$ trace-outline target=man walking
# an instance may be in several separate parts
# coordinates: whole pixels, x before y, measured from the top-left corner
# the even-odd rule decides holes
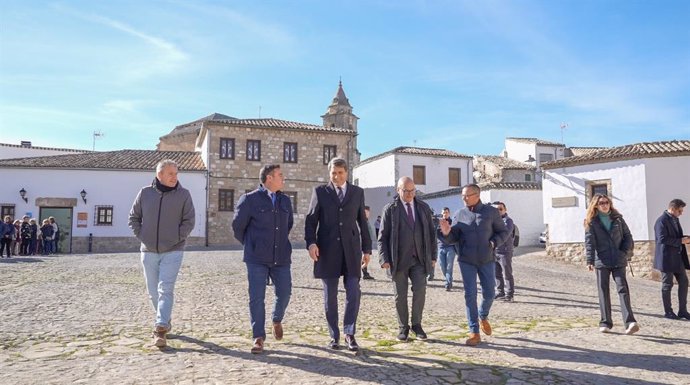
[[[656,242],[654,268],[662,272],[662,300],[665,312],[664,317],[670,319],[685,319],[690,320],[690,315],[687,308],[688,280],[685,270],[690,268],[686,246],[690,241],[690,236],[684,236],[679,218],[683,213],[686,203],[679,199],[673,199],[669,204],[667,210],[656,220],[654,228]],[[678,283],[678,314],[673,312],[671,300],[671,291],[673,286],[674,276]]]
[[[470,184],[463,187],[461,195],[465,205],[459,212],[457,223],[451,227],[446,221],[441,221],[438,235],[445,243],[457,243],[458,259],[463,280],[465,293],[466,314],[470,330],[469,337],[465,343],[469,346],[476,346],[482,341],[479,333],[480,327],[485,335],[491,335],[492,331],[488,318],[495,293],[495,262],[494,251],[496,247],[504,243],[509,235],[504,223],[497,209],[489,205],[483,204],[480,199],[480,188],[475,184]],[[477,275],[482,289],[482,299],[480,307],[477,306]]]
[[[250,319],[254,341],[250,353],[258,354],[263,352],[266,337],[265,324],[265,297],[268,277],[274,281],[275,298],[272,315],[272,330],[275,340],[281,340],[283,336],[282,321],[291,296],[291,255],[292,247],[288,237],[293,224],[293,212],[290,198],[281,191],[284,186],[284,176],[278,164],[263,166],[260,171],[260,185],[257,189],[241,196],[236,207],[232,225],[234,236],[244,247],[244,261],[247,267]]]
[[[364,190],[347,182],[348,169],[347,162],[341,158],[332,158],[328,165],[330,183],[316,187],[313,191],[309,209],[305,219],[305,239],[310,258],[314,261],[314,277],[322,279],[324,296],[324,306],[331,339],[328,347],[339,350],[338,306],[337,297],[339,279],[342,275],[346,294],[345,310],[343,330],[348,349],[355,352],[360,348],[355,340],[356,324],[361,298],[360,281],[361,267],[368,265],[372,246],[371,238],[367,229],[364,194]]]
[[[506,207],[503,202],[497,201],[492,204],[499,212],[507,230],[509,235],[508,239],[503,243],[497,246],[495,250],[496,258],[495,272],[496,290],[495,299],[502,299],[508,302],[512,302],[514,294],[514,279],[513,275],[512,262],[514,242],[514,221],[508,216]]]
[[[444,286],[446,291],[451,291],[453,283],[453,269],[455,257],[455,246],[452,244],[448,244],[438,239],[438,249],[439,251],[438,262],[445,280]],[[450,225],[452,225],[452,220],[450,217],[450,210],[447,206],[442,209],[442,217],[439,221],[445,221]]]
[[[378,243],[380,264],[382,268],[390,269],[395,287],[395,300],[399,329],[398,340],[407,342],[410,330],[408,306],[408,279],[411,283],[413,295],[412,300],[411,329],[418,339],[423,340],[428,338],[422,327],[422,315],[424,308],[427,282],[426,277],[434,267],[436,260],[437,247],[431,209],[426,203],[415,198],[416,188],[412,179],[408,177],[401,177],[397,185],[398,194],[393,201],[384,207]]]
[[[178,181],[178,167],[174,160],[163,160],[156,165],[156,176],[151,185],[141,189],[134,202],[129,215],[129,226],[135,235],[141,242],[141,258],[147,290],[156,315],[154,326],[153,344],[160,348],[167,346],[166,335],[171,329],[171,318],[174,299],[174,287],[179,270],[181,266],[186,239],[194,228],[195,213],[191,195]]]

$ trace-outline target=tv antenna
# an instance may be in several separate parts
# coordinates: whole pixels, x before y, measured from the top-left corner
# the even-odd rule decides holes
[[[561,144],[565,144],[564,141],[564,131],[568,126],[568,124],[564,122],[563,121],[560,125],[561,135]]]
[[[96,138],[98,137],[102,137],[106,135],[103,132],[99,131],[94,131],[93,134],[93,142],[92,151],[95,151],[95,146]]]

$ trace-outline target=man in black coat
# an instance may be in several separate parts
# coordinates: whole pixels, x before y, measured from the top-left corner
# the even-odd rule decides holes
[[[655,253],[654,268],[662,272],[662,300],[666,318],[673,319],[685,318],[690,321],[690,314],[687,309],[688,280],[685,270],[690,268],[686,244],[690,244],[690,236],[683,236],[683,231],[678,218],[682,215],[686,204],[681,199],[673,199],[669,204],[668,208],[657,220],[654,227],[656,244]],[[679,310],[678,314],[674,313],[671,304],[671,293],[674,277],[678,282],[678,294]]]
[[[339,349],[338,306],[337,295],[339,279],[342,275],[346,293],[345,312],[343,322],[343,330],[349,351],[359,350],[355,339],[356,323],[361,298],[360,281],[361,267],[368,265],[372,247],[371,237],[367,229],[364,192],[360,187],[347,183],[348,168],[346,160],[339,158],[332,158],[328,166],[330,180],[328,184],[317,186],[313,192],[308,212],[305,219],[305,239],[310,257],[314,262],[314,277],[322,279],[323,285],[325,309],[331,340],[329,347],[333,349]]]

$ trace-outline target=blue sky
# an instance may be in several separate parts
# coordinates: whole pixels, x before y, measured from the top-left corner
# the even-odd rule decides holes
[[[449,149],[468,154],[497,154],[502,150],[505,136],[532,137],[561,142],[561,122],[569,124],[563,133],[567,146],[613,146],[639,142],[690,138],[690,1],[581,0],[445,1],[182,1],[49,1],[0,0],[0,143],[30,140],[34,145],[91,149],[94,130],[106,134],[96,140],[96,150],[154,149],[159,137],[179,125],[216,112],[240,118],[268,117],[317,124],[335,94],[340,76],[359,123],[359,148],[365,158],[404,144]]]

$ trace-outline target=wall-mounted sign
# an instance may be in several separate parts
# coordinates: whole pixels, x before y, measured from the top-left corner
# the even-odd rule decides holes
[[[575,196],[572,196],[568,197],[556,197],[552,198],[552,207],[554,208],[565,207],[576,207],[577,205],[577,197]]]
[[[80,212],[78,213],[77,214],[77,227],[80,228],[87,228],[88,214],[87,212]]]

